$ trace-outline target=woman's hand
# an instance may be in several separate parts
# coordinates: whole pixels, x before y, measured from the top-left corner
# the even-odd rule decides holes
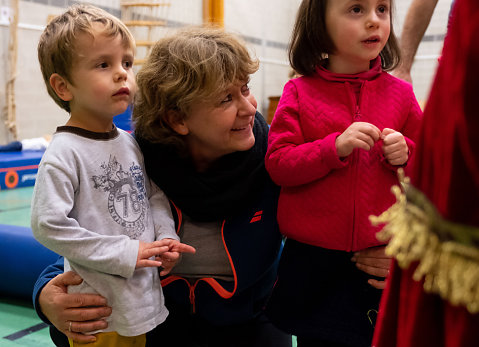
[[[70,285],[78,285],[83,281],[81,277],[74,272],[69,271],[54,278],[43,288],[39,296],[39,304],[42,312],[57,329],[75,341],[83,343],[94,342],[97,338],[93,335],[82,334],[100,329],[105,329],[108,325],[104,318],[111,314],[111,308],[107,306],[106,299],[99,295],[89,294],[67,294],[67,287]]]
[[[356,267],[362,271],[368,274],[373,276],[386,278],[389,274],[389,270],[391,263],[391,258],[385,254],[385,245],[380,247],[375,247],[366,249],[355,253],[351,260],[356,263]],[[385,289],[385,280],[379,281],[375,279],[369,279],[368,282],[370,285],[378,289]]]

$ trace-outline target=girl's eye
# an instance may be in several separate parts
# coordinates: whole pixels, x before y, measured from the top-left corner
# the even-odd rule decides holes
[[[386,13],[388,12],[388,8],[385,6],[380,6],[378,9],[379,12],[382,13]]]
[[[131,68],[133,64],[132,61],[128,60],[123,62],[123,67],[127,69]]]
[[[242,90],[241,88],[243,94],[249,94],[250,90],[249,86],[250,85],[246,84],[242,86]]]
[[[99,64],[98,67],[103,69],[108,67],[108,64],[105,62],[103,62]]]

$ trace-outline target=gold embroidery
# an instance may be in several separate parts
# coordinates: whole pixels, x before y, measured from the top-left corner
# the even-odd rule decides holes
[[[408,178],[404,176],[404,171],[400,169],[398,173],[402,189],[398,186],[392,187],[392,191],[396,198],[397,202],[379,216],[369,216],[373,225],[385,224],[384,228],[376,235],[381,242],[390,240],[385,253],[396,258],[400,267],[406,269],[413,262],[418,261],[418,265],[413,275],[413,279],[418,281],[424,278],[424,288],[426,292],[437,294],[454,305],[461,305],[466,307],[470,313],[479,313],[479,248],[479,228],[453,223],[444,219],[424,194],[412,186]]]

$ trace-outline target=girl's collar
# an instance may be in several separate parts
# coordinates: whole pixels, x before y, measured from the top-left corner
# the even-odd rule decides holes
[[[381,74],[382,70],[381,63],[381,59],[379,55],[377,58],[371,61],[371,66],[369,70],[355,74],[344,74],[334,73],[321,66],[316,67],[316,73],[324,79],[329,81],[336,82],[355,82],[368,80],[372,80],[376,78]]]

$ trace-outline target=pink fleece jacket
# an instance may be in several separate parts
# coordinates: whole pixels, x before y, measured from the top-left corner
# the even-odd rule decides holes
[[[379,228],[371,226],[368,218],[370,214],[379,215],[396,200],[390,191],[391,186],[398,183],[395,167],[386,162],[382,152],[382,141],[378,141],[370,151],[356,149],[345,160],[340,160],[336,152],[335,139],[350,125],[356,121],[372,123],[380,129],[391,128],[402,133],[406,139],[410,153],[408,163],[412,162],[411,157],[418,134],[422,112],[416,100],[411,85],[380,70],[376,73],[369,72],[351,76],[339,76],[319,67],[315,75],[291,80],[286,84],[270,129],[266,162],[266,167],[273,180],[282,187],[278,207],[278,220],[281,232],[288,237],[304,243],[335,250],[356,251],[382,244],[374,236]],[[354,83],[361,83],[357,99],[353,87]]]

